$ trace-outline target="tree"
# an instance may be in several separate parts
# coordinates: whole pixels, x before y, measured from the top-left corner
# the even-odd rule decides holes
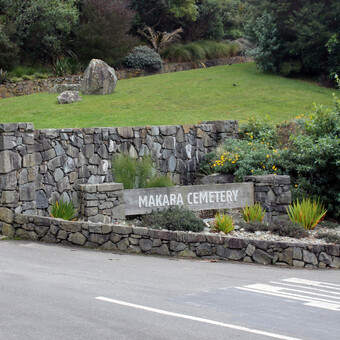
[[[197,0],[130,0],[130,8],[136,12],[136,16],[134,22],[133,32],[136,33],[138,29],[142,29],[144,26],[148,26],[158,30],[167,32],[175,30],[177,28],[182,26],[183,22],[187,21],[191,22],[195,21],[198,15],[198,9],[196,5]]]
[[[87,62],[93,58],[99,58],[104,60],[109,64],[114,65],[127,55],[132,48],[138,44],[138,39],[128,34],[135,14],[132,10],[128,8],[129,4],[127,0],[83,0],[81,10],[81,19],[80,28],[77,37],[76,52],[82,60]]]
[[[280,72],[287,75],[294,73],[315,74],[320,74],[329,70],[327,44],[334,34],[338,34],[340,25],[340,2],[331,0],[247,0],[252,6],[252,18],[248,27],[255,23],[263,14],[265,10],[272,16],[273,22],[277,28],[277,38],[280,44],[281,48],[275,51],[272,56],[277,67]],[[256,44],[259,43],[258,38],[261,34],[257,36],[250,34]]]
[[[22,57],[34,59],[50,60],[54,58],[64,50],[68,44],[73,30],[78,21],[78,11],[75,5],[75,0],[63,0],[59,1],[49,0],[2,0],[0,6],[5,26],[9,33],[9,39],[20,47]]]

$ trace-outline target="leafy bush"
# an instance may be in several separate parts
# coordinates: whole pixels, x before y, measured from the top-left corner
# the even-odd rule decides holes
[[[288,207],[287,212],[289,217],[292,221],[300,224],[307,230],[313,229],[319,222],[323,220],[326,214],[327,210],[325,210],[323,204],[318,200],[313,200],[309,199],[303,199],[301,202],[298,200],[294,203]]]
[[[248,207],[246,204],[246,207],[242,209],[242,211],[241,213],[242,217],[245,222],[256,222],[254,221],[262,222],[265,215],[265,210],[261,207],[260,203],[256,203],[255,205]]]
[[[219,172],[229,174],[234,174],[237,181],[242,182],[244,176],[249,175],[276,174],[280,174],[281,170],[277,166],[280,153],[277,149],[273,149],[265,140],[258,142],[256,141],[252,142],[245,140],[239,140],[227,139],[224,144],[213,151],[212,154],[208,155],[208,159],[212,159],[215,161],[209,163],[213,172]],[[200,165],[200,168],[207,169],[207,160]]]
[[[66,202],[62,200],[60,201],[56,201],[52,206],[50,215],[55,218],[60,218],[66,220],[72,220],[72,221],[76,220],[75,216],[76,216],[77,211],[74,207],[73,203],[70,201],[71,202]]]
[[[233,218],[227,214],[222,213],[218,212],[215,216],[215,220],[213,222],[213,227],[212,225],[213,230],[215,230],[221,232],[221,231],[225,233],[226,234],[234,230],[234,225]]]
[[[154,169],[152,161],[150,156],[144,156],[143,158],[135,159],[127,155],[122,155],[122,154],[115,157],[112,162],[112,171],[115,182],[123,183],[125,189],[141,188],[158,187],[166,187],[174,185],[173,184],[169,177],[163,176],[158,176],[155,174],[156,170]]]
[[[161,69],[163,65],[162,59],[159,54],[150,48],[146,46],[138,46],[128,55],[124,58],[124,63],[127,67],[141,69],[154,70],[156,71]]]
[[[159,229],[165,229],[173,231],[187,231],[200,232],[204,230],[205,225],[203,221],[195,215],[195,213],[183,207],[172,206],[167,209],[162,211],[154,212],[149,215],[142,216],[142,226],[150,228]]]

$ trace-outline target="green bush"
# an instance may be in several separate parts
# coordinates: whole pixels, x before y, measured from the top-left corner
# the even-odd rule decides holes
[[[132,52],[124,58],[124,63],[127,67],[139,69],[144,69],[156,71],[161,69],[163,65],[162,59],[159,54],[150,48],[146,46],[139,46],[134,48]]]
[[[155,229],[165,229],[173,231],[187,231],[200,232],[204,230],[205,225],[203,221],[195,215],[195,213],[183,207],[172,206],[167,209],[162,211],[154,212],[149,215],[142,216],[142,226]]]
[[[299,224],[293,222],[286,218],[282,218],[272,222],[271,223],[268,227],[269,230],[274,234],[276,234],[280,236],[283,236],[295,238],[302,238],[308,236],[308,234],[304,228]]]
[[[66,202],[62,200],[60,201],[56,201],[56,202],[52,204],[51,211],[50,215],[55,218],[60,218],[66,220],[72,220],[72,221],[76,220],[75,216],[76,216],[77,211],[74,207],[73,203],[70,201],[71,202]]]
[[[116,182],[123,183],[125,189],[141,188],[160,187],[167,187],[173,185],[171,179],[165,176],[161,176],[157,175],[155,170],[150,156],[145,156],[136,160],[128,155],[124,155],[120,154],[113,159],[112,164],[112,171],[113,177]]]
[[[296,238],[302,238],[308,236],[308,234],[304,228],[300,224],[292,222],[289,218],[280,217],[282,218],[273,221],[269,224],[258,222],[260,221],[246,222],[242,221],[239,225],[247,231],[253,233],[256,231],[264,231],[264,232],[268,231],[274,234],[281,236]]]
[[[224,144],[213,151],[212,154],[208,155],[208,159],[213,159],[214,161],[208,163],[213,172],[219,172],[229,174],[234,174],[236,181],[242,182],[245,175],[252,175],[273,174],[271,173],[281,174],[281,170],[277,166],[280,153],[277,149],[273,149],[265,140],[259,142],[255,141],[253,142],[246,140],[239,140],[227,139]],[[205,169],[208,167],[206,159],[200,166],[200,168]]]

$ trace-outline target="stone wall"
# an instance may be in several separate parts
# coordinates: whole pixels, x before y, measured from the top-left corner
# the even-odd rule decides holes
[[[206,233],[176,232],[164,230],[157,230],[113,224],[105,224],[77,221],[71,222],[53,218],[30,215],[14,214],[10,209],[0,208],[0,224],[3,234],[9,237],[19,237],[31,240],[82,246],[92,248],[96,248],[114,251],[123,251],[133,253],[138,253],[197,258],[210,258],[239,261],[269,265],[292,266],[310,268],[323,268],[328,267],[340,269],[339,246],[334,244],[312,245],[300,243],[292,243],[246,239],[239,239],[217,234]]]
[[[291,193],[290,189],[291,183],[290,176],[264,175],[258,176],[244,176],[244,182],[250,182],[254,183],[254,188],[255,202],[259,202],[266,211],[266,216],[265,220],[269,221],[276,216],[283,213],[286,213],[289,204],[291,204]]]
[[[104,184],[87,184],[79,185],[78,194],[80,207],[79,212],[79,218],[84,221],[108,223],[125,220],[125,211],[123,187],[122,183],[106,183]]]
[[[212,150],[222,138],[237,138],[238,128],[237,121],[220,121],[196,125],[95,128],[34,130],[32,124],[1,124],[1,133],[5,139],[0,145],[2,168],[0,175],[1,185],[0,199],[6,206],[13,206],[13,210],[19,213],[24,211],[35,212],[35,207],[30,203],[35,196],[34,180],[36,192],[36,206],[40,215],[48,214],[48,209],[51,203],[62,198],[66,200],[71,199],[79,208],[77,189],[80,184],[98,184],[112,182],[111,167],[111,160],[116,153],[127,153],[133,157],[141,157],[147,154],[151,155],[160,173],[170,175],[175,183],[188,184],[194,183],[198,166],[204,155]],[[20,202],[16,207],[13,201]]]
[[[27,95],[44,92],[50,92],[56,85],[67,84],[79,84],[82,79],[82,75],[72,75],[68,76],[55,78],[53,77],[47,79],[27,80],[19,82],[7,82],[4,84],[0,84],[0,99],[9,98],[9,97]],[[191,63],[173,63],[169,64],[164,64],[163,70],[156,73],[168,73],[205,67],[201,64]],[[250,58],[239,56],[233,57],[207,61],[205,64],[206,67],[211,67],[221,65],[225,65],[239,63],[243,63],[252,61]],[[124,79],[145,76],[153,74],[145,70],[131,69],[124,69],[116,71],[118,79]]]
[[[0,124],[0,206],[8,208],[19,213],[23,212],[27,214],[32,214],[36,213],[36,201],[35,182],[36,177],[35,164],[36,166],[35,158],[34,137],[33,130],[34,132],[33,124],[29,123],[16,123],[12,124]]]

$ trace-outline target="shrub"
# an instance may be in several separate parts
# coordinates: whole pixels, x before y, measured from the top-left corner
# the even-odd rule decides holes
[[[324,239],[326,242],[331,243],[332,243],[340,245],[340,236],[332,233],[326,232],[318,232],[316,235],[316,237],[320,239]]]
[[[132,68],[152,70],[156,71],[161,69],[163,65],[162,59],[159,54],[150,48],[146,46],[137,46],[130,54],[126,56],[124,60],[124,64],[128,67]]]
[[[52,206],[50,215],[55,218],[60,218],[66,220],[72,220],[72,221],[76,220],[75,216],[77,212],[77,209],[75,209],[73,204],[70,200],[70,202],[66,202],[62,200],[60,201],[56,201]]]
[[[308,235],[306,231],[300,224],[293,222],[290,220],[286,218],[282,218],[271,222],[272,223],[268,226],[268,230],[269,230],[274,234],[276,234],[280,236],[283,236],[295,238],[302,238],[307,236]]]
[[[241,221],[239,224],[241,228],[243,228],[245,231],[254,233],[256,231],[268,231],[268,225],[264,223],[258,222],[260,221],[253,221],[247,222]]]
[[[278,168],[278,162],[280,153],[277,149],[273,149],[265,140],[258,142],[256,141],[252,142],[245,140],[239,140],[227,139],[225,143],[210,154],[208,154],[208,159],[200,164],[200,169],[207,169],[207,163],[208,161],[213,172],[219,172],[229,174],[234,174],[236,181],[243,182],[243,177],[247,175],[277,174],[281,174],[281,169]]]
[[[260,203],[256,203],[255,205],[248,207],[246,204],[246,207],[242,209],[242,211],[241,213],[242,217],[245,222],[256,222],[254,221],[262,222],[265,215],[265,210],[261,207]]]
[[[221,231],[225,233],[226,234],[234,230],[234,223],[232,217],[227,214],[222,213],[218,212],[215,216],[215,221],[214,219],[212,228],[217,231],[221,232]]]
[[[300,224],[307,230],[313,229],[319,222],[323,220],[326,214],[327,210],[325,210],[323,204],[318,200],[313,200],[308,198],[301,201],[298,200],[294,203],[288,207],[287,212],[289,217],[292,221]]]
[[[149,215],[142,216],[142,226],[150,228],[159,229],[165,229],[173,231],[188,231],[199,232],[203,231],[205,225],[203,221],[195,215],[195,213],[183,207],[172,206],[167,209],[162,211],[153,212]]]

